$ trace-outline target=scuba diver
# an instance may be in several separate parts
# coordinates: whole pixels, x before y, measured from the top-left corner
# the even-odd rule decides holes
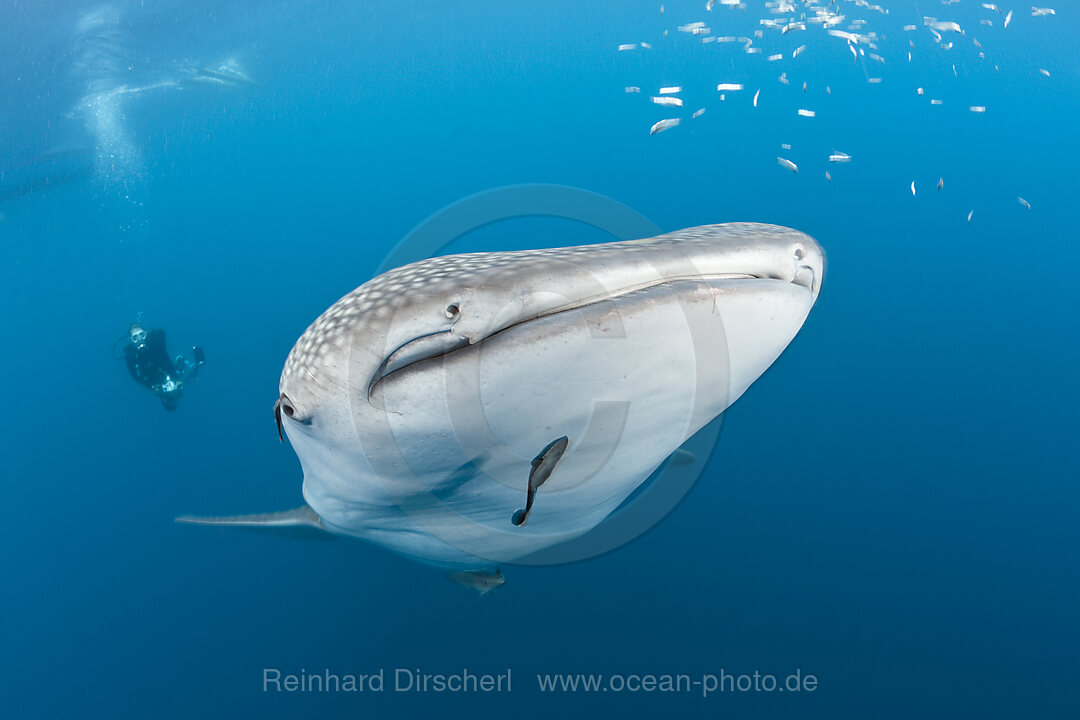
[[[124,356],[128,371],[136,382],[152,391],[161,401],[166,410],[175,410],[186,382],[194,378],[205,363],[205,353],[200,346],[193,346],[194,363],[179,355],[174,359],[170,358],[166,346],[164,330],[146,330],[137,322],[131,324],[124,349]]]

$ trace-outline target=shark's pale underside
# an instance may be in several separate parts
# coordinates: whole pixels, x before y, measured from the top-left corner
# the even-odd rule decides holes
[[[391,270],[362,285],[329,308],[302,335],[288,357],[281,377],[278,419],[302,464],[304,507],[281,513],[220,518],[180,518],[189,522],[245,526],[309,526],[323,532],[362,538],[430,564],[458,570],[492,567],[581,535],[602,521],[692,435],[732,404],[776,359],[800,329],[820,292],[825,258],[816,241],[797,231],[773,225],[735,223],[691,228],[647,239],[576,247],[436,257]]]

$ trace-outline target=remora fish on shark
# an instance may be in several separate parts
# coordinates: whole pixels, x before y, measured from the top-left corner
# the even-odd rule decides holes
[[[798,332],[821,290],[825,256],[814,239],[789,228],[751,223],[734,223],[691,228],[646,239],[576,247],[435,257],[388,271],[354,290],[325,311],[301,336],[284,365],[276,414],[302,465],[304,506],[290,512],[222,518],[178,518],[189,523],[248,526],[293,524],[328,533],[362,538],[429,564],[460,570],[487,569],[582,535],[600,523],[692,435],[725,410],[772,364]]]

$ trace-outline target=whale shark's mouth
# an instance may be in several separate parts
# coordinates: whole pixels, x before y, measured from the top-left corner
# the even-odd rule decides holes
[[[491,332],[477,338],[471,338],[456,334],[453,327],[413,338],[399,346],[385,357],[371,377],[367,387],[367,396],[370,401],[378,385],[389,377],[424,362],[443,357],[463,348],[478,344],[507,331],[520,327],[534,321],[574,311],[634,293],[649,292],[677,282],[694,281],[774,281],[780,280],[804,287],[813,295],[818,282],[813,269],[803,265],[791,280],[778,277],[733,273],[676,277],[668,277],[656,282],[634,285],[600,296],[586,298],[518,319],[510,323],[494,327]]]

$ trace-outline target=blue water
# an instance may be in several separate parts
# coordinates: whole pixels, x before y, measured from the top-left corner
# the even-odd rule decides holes
[[[676,31],[677,25],[707,19],[716,35],[752,35],[767,12],[754,0],[744,12],[678,0],[635,2],[197,2],[54,5],[11,1],[1,9],[0,298],[3,307],[4,583],[0,604],[0,714],[6,717],[574,717],[597,714],[756,717],[1070,717],[1080,713],[1078,590],[1077,330],[1076,113],[1080,106],[1080,15],[1074,3],[1057,0],[1055,17],[1033,17],[1020,5],[1009,28],[973,0],[951,5],[882,0],[890,15],[840,2],[849,19],[866,18],[887,63],[853,60],[845,42],[816,27],[757,40],[762,56]],[[367,279],[398,240],[430,215],[470,194],[524,182],[582,187],[626,204],[665,230],[740,219],[789,225],[817,238],[829,254],[825,287],[805,326],[781,358],[731,409],[707,471],[684,502],[652,531],[617,551],[579,563],[545,568],[506,567],[507,585],[479,598],[429,568],[359,541],[316,542],[173,524],[175,515],[272,511],[299,505],[301,470],[293,452],[277,439],[271,411],[284,358],[303,329],[332,302]],[[358,674],[415,667],[429,673],[513,673],[511,693],[264,693],[263,668]],[[539,692],[537,673],[787,675],[798,670],[819,680],[813,692]],[[173,353],[201,343],[210,361],[172,414],[129,378],[110,348],[135,317],[167,331]],[[566,220],[535,218],[502,222],[463,237],[448,250],[513,249],[609,241],[604,232]],[[254,82],[219,86],[178,81],[233,57]],[[944,51],[923,27],[922,14],[962,23],[967,35]],[[657,108],[647,96],[663,85],[682,85],[685,108]],[[654,121],[679,116],[683,125],[650,137]],[[718,82],[746,83],[720,103]],[[828,165],[831,150],[851,153],[851,164]],[[798,175],[777,166],[778,154],[799,164]],[[152,89],[101,98],[118,87]],[[646,39],[654,49],[615,50]]]

